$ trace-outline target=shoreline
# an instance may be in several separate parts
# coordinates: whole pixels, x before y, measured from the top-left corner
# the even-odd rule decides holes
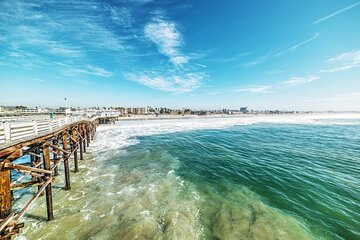
[[[151,115],[132,115],[124,117],[119,117],[117,122],[126,121],[153,120],[170,120],[193,119],[228,119],[239,118],[246,119],[263,118],[267,119],[276,118],[294,118],[299,117],[309,119],[313,119],[317,118],[322,119],[332,119],[336,118],[343,119],[353,119],[360,118],[360,113],[351,112],[351,113],[348,112],[344,113],[310,113],[288,114],[240,114],[232,115],[222,114],[200,115],[161,115],[157,116]]]

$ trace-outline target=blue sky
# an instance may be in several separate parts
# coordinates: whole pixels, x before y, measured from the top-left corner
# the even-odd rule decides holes
[[[21,0],[1,0],[0,5],[0,78],[1,87],[0,105],[17,105],[56,107],[64,104],[64,97],[68,98],[68,104],[74,106],[144,106],[207,109],[236,108],[243,106],[255,109],[340,110],[360,110],[360,1],[348,0],[272,0],[195,1],[181,0],[117,0],[111,1],[89,0],[41,0],[35,1]]]

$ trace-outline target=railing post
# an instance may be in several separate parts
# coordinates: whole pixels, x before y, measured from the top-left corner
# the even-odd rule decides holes
[[[10,142],[11,138],[11,132],[10,123],[8,122],[4,122],[4,128],[5,140],[6,142]]]
[[[37,121],[35,120],[31,121],[33,122],[33,126],[34,134],[37,135],[38,135],[38,130]]]
[[[50,132],[53,132],[52,123],[53,120],[50,120],[49,123],[49,128]]]
[[[46,195],[47,211],[48,221],[50,221],[54,219],[53,212],[52,193],[52,190],[51,183],[49,183],[46,187],[45,189]],[[44,165],[44,169],[49,170],[51,169],[50,160],[50,152],[49,148],[50,144],[47,142],[43,144],[43,153]],[[51,174],[46,174],[47,179],[52,177]]]

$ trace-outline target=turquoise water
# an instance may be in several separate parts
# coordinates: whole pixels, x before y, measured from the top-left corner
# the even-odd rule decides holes
[[[313,236],[321,236],[325,238],[344,239],[360,239],[360,126],[342,126],[282,125],[259,124],[255,125],[233,127],[225,130],[206,130],[145,137],[140,138],[141,144],[128,148],[128,152],[140,152],[145,151],[153,155],[154,161],[159,152],[169,154],[178,159],[179,165],[175,172],[185,181],[194,185],[200,196],[205,198],[200,209],[200,214],[204,207],[203,222],[207,227],[208,237],[212,237],[212,229],[216,223],[214,219],[222,204],[241,205],[243,200],[237,197],[248,198],[247,194],[254,194],[266,204],[278,210],[283,214],[289,214],[303,223],[311,232]],[[137,154],[129,156],[128,161],[139,158]],[[244,190],[244,196],[236,196],[236,192]],[[255,212],[253,217],[255,223],[257,217]],[[249,235],[251,235],[251,226],[249,226]],[[209,218],[212,223],[208,224]],[[210,210],[205,208],[215,208]]]
[[[329,124],[325,121],[321,124],[285,124],[263,123],[236,126],[220,129],[207,129],[143,136],[135,134],[123,138],[128,144],[121,143],[118,137],[126,131],[120,125],[99,131],[92,148],[97,150],[86,156],[86,161],[80,164],[80,173],[73,178],[73,189],[71,193],[61,190],[54,190],[56,220],[51,223],[41,222],[33,216],[23,232],[23,236],[29,239],[37,239],[47,233],[43,239],[55,239],[65,232],[64,239],[235,239],[360,239],[360,124],[344,121],[343,124]],[[31,216],[44,215],[44,203],[36,205]],[[104,144],[105,139],[110,139],[112,146]],[[62,180],[57,180],[59,185],[63,184]]]

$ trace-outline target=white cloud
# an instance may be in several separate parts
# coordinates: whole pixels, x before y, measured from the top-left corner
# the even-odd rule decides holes
[[[268,61],[273,55],[271,54],[266,54],[268,55],[264,55],[259,57],[252,61],[248,62],[243,65],[246,67],[250,67],[264,63]]]
[[[313,81],[318,80],[319,78],[318,76],[310,75],[309,76],[303,77],[293,77],[288,80],[281,82],[286,86],[296,86],[312,82]]]
[[[356,2],[358,3],[355,3],[351,5],[341,9],[333,13],[328,15],[313,22],[312,24],[316,24],[326,20],[335,16],[341,13],[351,9],[359,5],[360,5],[360,2]]]
[[[252,54],[249,52],[246,52],[239,54],[229,57],[213,57],[207,60],[210,61],[211,61],[219,63],[226,63],[235,62],[245,59],[243,58]]]
[[[37,82],[45,82],[45,80],[37,78],[30,78],[30,80]]]
[[[280,56],[284,54],[285,53],[296,50],[298,48],[314,40],[320,35],[319,33],[315,33],[312,37],[302,42],[296,44],[274,55],[276,56]]]
[[[178,29],[176,23],[169,21],[164,20],[158,17],[154,17],[152,21],[146,24],[144,31],[145,37],[149,39],[156,44],[159,52],[164,55],[168,57],[171,62],[175,65],[182,65],[188,63],[188,58],[180,52],[179,47],[183,46],[182,36]]]
[[[40,1],[31,4],[24,1],[17,1],[10,4],[10,1],[6,1],[0,2],[0,9],[4,9],[0,14],[0,18],[3,20],[0,26],[8,43],[19,48],[23,48],[30,46],[36,48],[27,48],[27,51],[32,51],[40,54],[45,53],[48,55],[41,55],[45,59],[49,59],[48,54],[52,54],[52,57],[85,58],[85,53],[89,51],[105,51],[104,50],[115,51],[124,50],[124,43],[116,33],[108,28],[108,24],[104,19],[108,18],[109,14],[109,7],[96,1],[79,1],[75,0],[70,2],[62,0],[50,1],[46,2],[48,10],[42,11],[44,4]],[[112,18],[116,21],[127,21],[126,10],[122,8],[114,8]]]
[[[348,70],[353,68],[360,67],[360,50],[356,51],[354,51],[343,53],[335,57],[328,60],[328,62],[332,64],[336,64],[336,66],[332,68],[320,70],[320,72],[329,72],[327,73],[338,72]]]
[[[234,91],[238,92],[242,92],[257,93],[265,93],[270,91],[268,90],[272,87],[271,86],[263,85],[260,85],[256,86],[248,86],[243,88],[235,89]]]
[[[316,99],[304,100],[304,102],[329,102],[348,101],[352,100],[352,101],[356,100],[360,100],[360,92],[355,92],[353,93],[339,94],[331,97],[321,98]]]
[[[68,76],[75,76],[79,75],[84,74],[102,77],[110,77],[114,74],[102,68],[90,65],[86,65],[86,68],[84,69],[79,69],[70,67],[69,68],[63,71],[63,75]]]
[[[207,68],[207,66],[203,64],[197,64],[199,63],[195,64],[195,65],[205,68]]]
[[[123,27],[131,27],[132,20],[131,17],[131,12],[129,8],[123,7],[111,7],[110,10],[112,20],[118,25],[122,26]]]
[[[90,65],[85,66],[90,70],[86,72],[89,74],[90,74],[103,77],[109,77],[113,75],[112,73],[102,68]]]
[[[275,57],[278,57],[283,55],[284,54],[297,49],[304,45],[309,43],[314,40],[320,35],[319,33],[315,33],[312,37],[306,40],[296,44],[288,48],[277,52],[275,51],[259,57],[251,61],[245,63],[244,66],[247,67],[251,67],[257,65],[262,64],[266,62]]]
[[[148,71],[150,72],[136,73],[131,73],[125,74],[125,78],[151,88],[154,89],[178,94],[190,92],[194,90],[200,86],[202,80],[207,76],[203,73],[194,73],[172,74],[174,73],[165,74],[154,71]]]

